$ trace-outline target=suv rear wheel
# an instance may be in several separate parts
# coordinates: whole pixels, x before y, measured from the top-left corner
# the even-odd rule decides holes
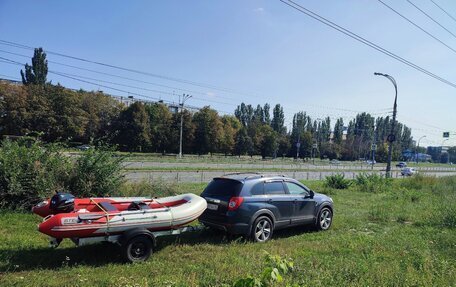
[[[252,227],[252,231],[251,236],[252,240],[256,242],[263,242],[267,241],[272,237],[273,233],[273,224],[271,220],[266,216],[259,216],[255,221]]]

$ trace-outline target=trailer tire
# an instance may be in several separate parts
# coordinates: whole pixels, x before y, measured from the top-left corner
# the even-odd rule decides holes
[[[152,246],[153,246],[151,239],[149,236],[141,234],[131,238],[127,241],[121,246],[122,250],[122,255],[124,259],[132,263],[146,261],[150,257],[153,252]]]

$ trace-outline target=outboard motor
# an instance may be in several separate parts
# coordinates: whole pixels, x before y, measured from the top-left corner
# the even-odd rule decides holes
[[[57,192],[51,199],[50,206],[50,210],[52,210],[54,214],[70,212],[74,210],[74,201],[75,197],[69,193],[65,193]]]

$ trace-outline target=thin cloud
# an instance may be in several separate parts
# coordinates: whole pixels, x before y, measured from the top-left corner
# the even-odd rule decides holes
[[[259,8],[255,8],[253,11],[257,13],[262,13],[266,10],[262,7],[257,7]]]

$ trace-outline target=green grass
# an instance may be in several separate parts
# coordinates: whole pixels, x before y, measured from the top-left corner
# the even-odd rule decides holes
[[[335,202],[335,218],[333,227],[327,232],[315,232],[307,228],[277,231],[273,240],[264,244],[257,244],[207,231],[159,240],[159,246],[150,260],[140,264],[122,264],[117,247],[108,245],[96,245],[84,247],[74,247],[71,242],[64,242],[58,249],[48,249],[46,237],[35,230],[40,219],[32,214],[4,212],[0,214],[0,285],[5,286],[219,286],[223,284],[232,284],[236,279],[250,275],[259,276],[265,266],[263,250],[294,260],[296,271],[285,276],[286,283],[295,283],[301,286],[454,286],[456,279],[456,177],[434,178],[418,177],[394,181],[392,191],[371,193],[352,187],[342,190],[335,190],[324,187],[322,182],[305,182],[312,189],[331,195]],[[205,184],[180,184],[172,187],[178,192],[201,192]],[[131,187],[127,192],[136,192]]]

